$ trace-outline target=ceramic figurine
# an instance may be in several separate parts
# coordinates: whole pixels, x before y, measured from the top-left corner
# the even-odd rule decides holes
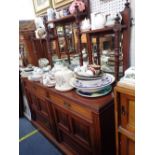
[[[76,8],[74,7],[78,6],[78,8],[79,12],[83,12],[86,8],[85,3],[83,1],[79,0],[74,0],[72,4],[70,5],[69,10],[70,13],[73,14],[76,12]]]

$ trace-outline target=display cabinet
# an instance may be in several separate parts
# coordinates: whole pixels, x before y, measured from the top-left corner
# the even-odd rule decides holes
[[[114,57],[113,62],[114,66],[114,70],[113,73],[116,79],[117,82],[121,76],[123,76],[124,71],[129,67],[129,56],[130,36],[131,19],[130,15],[131,13],[130,9],[129,4],[130,3],[126,2],[124,10],[121,12],[122,20],[120,23],[120,18],[117,14],[117,16],[115,20],[115,24],[110,26],[105,26],[105,27],[101,29],[97,29],[84,32],[80,32],[80,37],[82,34],[86,34],[87,39],[88,51],[89,60],[89,64],[91,64],[95,63],[101,65],[101,55],[103,49],[104,51],[103,44],[103,40],[107,40],[107,42],[109,42],[110,49],[111,48],[113,44],[114,54],[113,52]],[[120,71],[120,67],[122,64],[122,71]],[[118,74],[121,72],[122,72],[122,74]],[[111,40],[108,39],[112,38],[111,39]],[[81,48],[80,51],[82,50]],[[95,46],[95,50],[94,48]]]
[[[70,62],[71,64],[70,57],[75,55],[80,54],[79,47],[80,46],[79,26],[81,20],[89,16],[89,0],[82,0],[85,2],[86,8],[84,12],[78,12],[78,8],[76,8],[76,13],[74,14],[70,14],[62,17],[58,19],[55,19],[51,21],[47,21],[47,19],[45,15],[44,18],[44,24],[46,29],[47,35],[46,39],[47,41],[48,54],[49,56],[50,61],[52,61],[52,56],[56,54],[59,59],[62,58],[67,58],[70,65]],[[52,22],[53,26],[54,24],[54,28],[50,28],[49,26]]]
[[[129,86],[124,84],[120,84],[118,83],[114,90],[115,94],[115,124],[116,142],[116,154],[119,155],[135,155],[135,90],[133,86]]]
[[[83,56],[82,52],[83,48],[82,41],[83,35],[85,35],[85,39],[88,57],[88,63],[91,64],[95,63],[101,65],[102,58],[101,55],[103,50],[104,50],[103,46],[105,45],[106,47],[106,40],[110,45],[114,52],[112,55],[111,60],[108,65],[114,66],[113,67],[113,71],[109,73],[115,74],[114,75],[117,82],[121,76],[122,77],[124,72],[129,66],[129,56],[130,38],[131,16],[129,4],[130,3],[126,2],[124,10],[121,13],[121,15],[122,19],[120,23],[120,17],[118,16],[116,17],[114,25],[105,26],[104,28],[100,29],[91,30],[83,32],[81,32],[80,27],[80,23],[84,16],[85,17],[89,17],[89,10],[89,5],[86,5],[88,8],[85,12],[81,13],[80,13],[77,8],[76,11],[75,15],[69,15],[65,17],[51,21],[47,22],[46,18],[44,18],[44,23],[46,28],[47,34],[47,44],[48,52],[51,57],[50,56],[50,60],[55,50],[58,57],[59,58],[63,58],[64,54],[67,57],[70,64],[70,57],[72,53],[77,54],[79,54],[80,60],[80,65],[83,65]],[[51,49],[51,39],[50,35],[53,34],[54,38],[53,37],[55,44],[55,49]],[[49,29],[47,25],[51,23],[55,24],[53,30]],[[86,4],[89,4],[89,1],[85,1]],[[103,70],[105,72],[109,72],[104,70]],[[73,28],[75,32],[73,32]]]

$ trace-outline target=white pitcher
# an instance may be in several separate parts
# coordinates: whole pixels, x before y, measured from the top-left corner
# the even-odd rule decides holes
[[[94,16],[94,21],[92,22],[95,22],[91,24],[93,24],[95,29],[99,29],[104,28],[104,27],[106,23],[106,17],[103,13],[99,12],[97,13],[95,13]]]
[[[74,73],[66,67],[67,68],[65,68],[62,70],[55,73],[55,77],[56,83],[55,89],[59,91],[68,91],[74,88],[68,83],[70,83],[70,79],[74,76]]]

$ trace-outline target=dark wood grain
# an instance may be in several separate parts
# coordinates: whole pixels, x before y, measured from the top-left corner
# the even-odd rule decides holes
[[[67,151],[74,154],[78,154],[85,155],[83,154],[92,155],[114,155],[115,148],[113,147],[115,142],[114,137],[114,130],[113,132],[114,127],[113,98],[113,93],[102,97],[94,98],[85,98],[80,96],[73,90],[66,92],[60,92],[52,88],[48,88],[37,82],[30,81],[25,78],[22,78],[23,83],[26,91],[26,94],[31,111],[32,117],[32,121],[39,129],[44,134],[51,140],[53,141],[53,138],[57,146],[65,152]]]
[[[131,155],[135,155],[135,91],[134,87],[126,86],[128,85],[118,84],[115,88],[114,90],[115,94],[115,105],[114,103],[115,111],[115,124],[116,142],[116,154],[118,155],[122,155],[126,154]]]

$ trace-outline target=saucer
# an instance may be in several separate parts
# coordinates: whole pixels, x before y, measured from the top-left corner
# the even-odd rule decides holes
[[[55,89],[59,91],[64,92],[72,90],[74,87],[70,87],[66,88],[68,87],[64,88],[56,86],[55,86]]]

